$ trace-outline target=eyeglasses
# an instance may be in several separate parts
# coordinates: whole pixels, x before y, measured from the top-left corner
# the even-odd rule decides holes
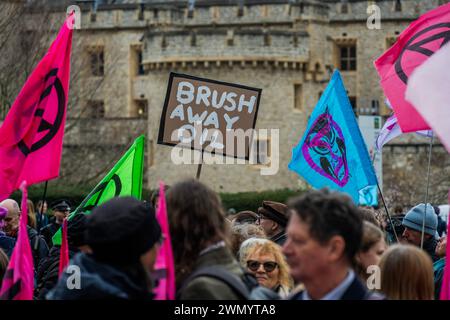
[[[265,271],[268,272],[272,272],[276,267],[277,269],[278,265],[276,262],[270,261],[262,263],[261,263],[258,261],[252,260],[248,260],[247,262],[247,266],[251,271],[256,272],[262,264]]]

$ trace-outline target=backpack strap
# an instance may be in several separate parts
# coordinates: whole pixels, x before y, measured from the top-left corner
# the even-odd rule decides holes
[[[213,266],[209,266],[200,268],[192,273],[183,283],[177,295],[179,299],[181,293],[192,280],[199,277],[208,277],[212,278],[217,279],[223,282],[242,298],[248,300],[250,295],[250,291],[247,287],[243,280],[223,267],[218,265]]]

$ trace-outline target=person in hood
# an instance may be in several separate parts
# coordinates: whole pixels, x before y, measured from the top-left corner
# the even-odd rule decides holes
[[[73,272],[68,268],[62,274],[56,286],[45,297],[50,300],[135,299],[144,300],[152,298],[152,285],[150,275],[153,269],[161,237],[161,229],[155,217],[155,212],[151,204],[140,201],[132,197],[116,197],[95,208],[86,220],[85,241],[91,252],[81,252],[76,254],[69,264],[79,267],[80,278],[78,291],[67,287],[69,277],[73,276]]]

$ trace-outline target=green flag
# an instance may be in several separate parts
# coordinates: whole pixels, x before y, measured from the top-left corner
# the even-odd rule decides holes
[[[112,169],[69,216],[69,220],[78,213],[82,212],[88,214],[97,206],[116,196],[133,196],[141,200],[142,194],[144,152],[145,136],[143,135],[136,139],[133,144]],[[53,237],[53,242],[56,246],[61,244],[61,230],[58,230]]]

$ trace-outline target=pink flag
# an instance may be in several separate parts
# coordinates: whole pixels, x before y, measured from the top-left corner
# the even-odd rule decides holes
[[[439,50],[429,59],[414,71],[409,80],[406,92],[406,98],[430,125],[446,149],[450,154],[450,76],[449,72],[450,68],[450,43]]]
[[[22,192],[22,199],[21,206],[22,210],[20,217],[18,236],[17,241],[15,246],[4,277],[0,291],[0,300],[32,300],[33,296],[34,280],[33,261],[28,235],[27,226],[27,195],[26,182],[23,182],[20,188]]]
[[[64,219],[62,227],[62,241],[60,250],[59,269],[58,275],[60,276],[68,265],[69,263],[68,238],[67,240],[67,219]]]
[[[442,283],[441,288],[440,296],[440,300],[450,300],[450,266],[446,261],[444,269],[444,274]],[[446,250],[446,258],[450,256],[450,245],[447,245]],[[450,224],[448,224],[447,227],[447,235],[450,235]],[[450,205],[450,189],[449,191],[448,201]]]
[[[175,273],[173,255],[167,213],[164,188],[164,183],[160,181],[159,199],[158,204],[157,215],[156,217],[161,227],[164,238],[163,243],[159,250],[155,263],[155,273],[158,279],[158,285],[154,291],[155,295],[155,300],[175,300]]]
[[[74,19],[73,13],[62,26],[57,37],[44,57],[37,66],[26,82],[12,106],[0,129],[0,200],[7,198],[11,193],[18,188],[21,181],[26,180],[29,185],[48,180],[57,177],[59,173],[69,85],[71,47],[73,30],[68,26]]]
[[[450,31],[450,3],[448,3],[428,12],[415,21],[405,30],[401,34],[395,44],[374,62],[376,68],[381,79],[381,84],[385,94],[392,104],[400,126],[403,132],[410,132],[430,129],[430,127],[418,112],[406,101],[404,96],[409,77],[416,67],[423,63],[450,39],[448,35]]]

